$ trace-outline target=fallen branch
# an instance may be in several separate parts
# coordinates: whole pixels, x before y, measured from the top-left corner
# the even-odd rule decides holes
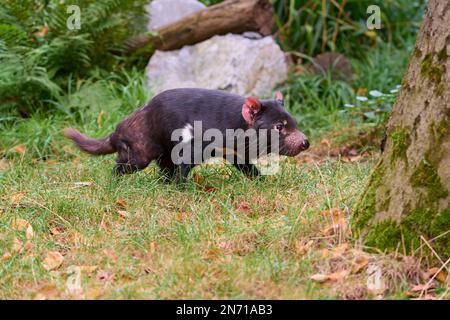
[[[129,40],[125,44],[126,52],[129,54],[150,44],[156,49],[165,51],[178,49],[186,45],[191,45],[205,40],[215,35],[223,35],[229,33],[234,33],[238,34],[249,31],[257,32],[265,36],[271,34],[274,24],[274,17],[272,5],[268,0],[229,0],[197,12],[171,24],[156,30],[155,34],[139,36]]]

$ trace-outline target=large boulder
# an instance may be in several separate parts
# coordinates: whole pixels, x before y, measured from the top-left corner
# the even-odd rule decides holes
[[[162,27],[177,21],[186,16],[194,13],[207,7],[199,1],[195,0],[153,0],[146,6],[146,10],[148,14],[149,18],[149,22],[147,27],[149,31],[154,31]]]
[[[256,39],[252,37],[248,38],[241,35],[229,34],[224,36],[215,36],[207,40],[192,46],[186,46],[179,50],[173,51],[156,51],[150,60],[146,72],[150,89],[155,94],[168,89],[184,87],[194,87],[225,90],[242,95],[253,95],[263,97],[268,95],[275,87],[287,78],[287,65],[284,53],[271,37]]]

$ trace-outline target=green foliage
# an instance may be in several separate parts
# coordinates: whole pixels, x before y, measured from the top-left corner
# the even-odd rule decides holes
[[[279,39],[284,49],[288,51],[300,51],[311,56],[326,51],[338,51],[353,56],[364,57],[367,48],[384,42],[388,42],[400,47],[405,45],[410,38],[415,36],[421,22],[423,12],[427,1],[423,0],[412,1],[408,0],[387,1],[383,0],[349,0],[345,2],[340,1],[304,0],[274,0],[273,4],[276,12],[276,20]],[[370,15],[366,12],[369,5],[376,5],[380,6],[382,29],[371,31],[367,29],[366,22]]]
[[[66,12],[68,5],[57,1],[22,1],[4,0],[0,9],[0,109],[25,109],[29,111],[48,108],[48,100],[57,100],[64,91],[62,87],[67,84],[68,77],[79,80],[90,76],[97,67],[110,72],[120,67],[123,59],[118,55],[122,50],[121,46],[125,39],[140,30],[139,26],[143,26],[143,5],[147,1],[105,0],[98,1],[90,0],[71,1],[71,5],[78,5],[81,13],[81,30],[70,30],[65,23],[71,14]],[[77,85],[75,80],[72,84]]]

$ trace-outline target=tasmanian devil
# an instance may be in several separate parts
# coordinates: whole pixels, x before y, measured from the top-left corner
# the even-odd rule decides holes
[[[80,149],[90,154],[99,155],[118,153],[118,158],[113,172],[117,174],[132,173],[148,166],[154,159],[169,176],[175,176],[177,182],[185,180],[194,166],[209,157],[202,153],[199,161],[194,161],[199,148],[182,149],[179,153],[174,155],[175,147],[195,145],[198,133],[203,134],[214,129],[215,146],[209,156],[224,156],[229,160],[230,148],[233,155],[231,159],[232,164],[249,176],[259,175],[249,151],[252,143],[248,137],[239,143],[239,134],[234,136],[233,144],[225,146],[225,139],[233,131],[264,133],[266,139],[266,154],[271,152],[293,157],[310,146],[305,135],[297,129],[297,124],[293,117],[285,110],[283,96],[278,91],[274,100],[259,100],[254,97],[245,97],[217,90],[185,88],[165,91],[157,95],[143,107],[135,111],[118,124],[115,132],[103,139],[89,139],[74,128],[65,129],[64,134],[78,145]],[[261,136],[257,135],[257,158],[265,152],[259,145]],[[209,147],[204,135],[200,144],[200,151],[205,151]],[[277,143],[278,149],[274,150],[273,141]],[[174,140],[174,134],[178,130],[178,138]],[[201,129],[194,128],[200,124]],[[239,148],[243,142],[244,148]],[[222,134],[223,139],[217,135]]]

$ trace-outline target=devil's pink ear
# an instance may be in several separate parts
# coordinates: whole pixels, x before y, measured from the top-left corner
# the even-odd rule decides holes
[[[261,109],[261,105],[260,101],[256,98],[251,96],[246,99],[244,104],[242,108],[242,115],[245,120],[249,125],[253,125],[254,122],[257,114],[259,113]]]
[[[277,91],[275,94],[275,96],[276,100],[282,103],[284,103],[284,97],[282,93],[283,92]]]

